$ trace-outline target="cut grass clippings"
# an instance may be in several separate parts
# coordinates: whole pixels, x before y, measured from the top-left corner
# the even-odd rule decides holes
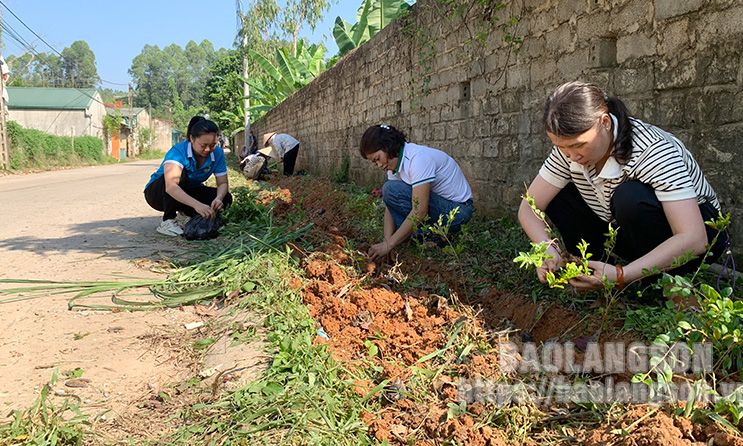
[[[245,260],[264,250],[271,250],[285,253],[282,248],[286,242],[299,238],[310,229],[311,224],[295,231],[288,231],[284,228],[267,228],[259,224],[250,225],[242,222],[238,233],[225,244],[223,240],[204,243],[187,265],[172,270],[166,279],[150,280],[67,282],[35,280],[0,279],[0,283],[24,284],[25,286],[0,290],[0,296],[12,296],[0,300],[0,304],[46,296],[53,294],[76,293],[67,303],[70,310],[79,308],[105,310],[114,309],[133,311],[176,307],[232,297],[240,293],[253,290],[256,285]],[[112,305],[82,303],[82,299],[98,298],[102,295],[111,295]],[[131,300],[135,296],[144,297],[146,300]],[[158,300],[147,300],[154,295]]]
[[[259,293],[248,293],[238,302],[241,308],[254,310],[265,315],[264,325],[268,332],[267,340],[270,344],[273,358],[269,370],[253,383],[225,394],[218,402],[193,406],[184,416],[188,426],[175,433],[168,441],[181,444],[192,444],[206,437],[206,444],[259,444],[362,445],[373,444],[366,434],[367,428],[359,416],[364,407],[358,394],[352,390],[353,383],[348,372],[332,358],[325,345],[313,343],[319,330],[317,323],[310,317],[299,293],[283,281],[267,281]],[[249,267],[262,279],[270,277],[295,277],[302,274],[292,258],[268,252],[251,259]]]

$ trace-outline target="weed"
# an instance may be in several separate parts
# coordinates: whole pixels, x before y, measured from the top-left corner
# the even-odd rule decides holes
[[[641,336],[645,341],[652,341],[658,335],[669,331],[675,328],[680,318],[683,318],[683,313],[679,312],[671,301],[667,301],[663,306],[652,306],[642,305],[635,308],[628,308],[623,316],[624,322],[623,330],[632,330]]]
[[[191,442],[190,438],[198,438],[206,432],[218,432],[217,442],[228,439],[239,444],[267,443],[272,444],[333,444],[342,445],[373,444],[365,434],[367,426],[358,418],[362,408],[359,395],[351,390],[353,384],[343,376],[349,374],[332,359],[324,345],[312,345],[317,332],[317,325],[309,316],[300,296],[283,282],[271,281],[270,277],[288,277],[299,274],[290,259],[277,253],[266,253],[249,260],[251,270],[256,272],[256,280],[261,283],[261,294],[247,294],[239,305],[265,314],[264,324],[269,333],[267,338],[274,352],[270,369],[255,382],[227,394],[219,401],[209,405],[198,405],[183,416],[191,427],[182,429],[173,435],[173,441]]]
[[[84,433],[89,425],[88,416],[83,414],[74,399],[66,398],[61,405],[54,404],[49,398],[49,393],[58,381],[58,371],[55,370],[50,383],[42,387],[39,395],[31,406],[24,410],[15,410],[10,413],[10,421],[5,424],[0,424],[0,444],[14,445],[27,444],[55,446],[76,446],[82,444]]]
[[[203,351],[207,349],[216,342],[216,340],[208,337],[203,339],[198,340],[193,343],[192,347],[195,352]]]
[[[350,158],[347,154],[343,159],[340,167],[338,171],[335,171],[332,175],[332,181],[335,183],[347,183],[349,180]]]
[[[74,379],[79,378],[83,375],[84,371],[84,370],[78,367],[74,369],[68,370],[64,372],[64,376],[68,379]]]

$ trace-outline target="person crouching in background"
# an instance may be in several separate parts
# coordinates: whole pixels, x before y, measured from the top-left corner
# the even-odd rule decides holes
[[[279,158],[279,162],[283,162],[284,168],[284,175],[289,176],[293,175],[296,161],[299,149],[299,141],[290,135],[273,132],[264,135],[264,147],[270,147],[274,149]]]

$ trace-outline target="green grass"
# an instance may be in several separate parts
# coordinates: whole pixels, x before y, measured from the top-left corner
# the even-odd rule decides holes
[[[255,292],[246,294],[238,304],[241,309],[256,311],[265,316],[264,325],[267,330],[272,360],[269,370],[253,383],[224,395],[217,403],[194,406],[186,416],[188,427],[180,430],[168,440],[181,444],[195,444],[207,433],[212,433],[211,440],[215,445],[225,441],[231,444],[259,444],[360,445],[373,444],[366,434],[366,425],[358,418],[365,405],[358,394],[353,392],[350,372],[334,361],[324,345],[313,345],[313,339],[317,336],[318,324],[310,318],[298,292],[288,287],[286,281],[275,278],[287,278],[302,274],[293,259],[283,254],[268,252],[248,260],[250,270],[255,271],[258,284]]]
[[[142,151],[134,158],[139,159],[147,160],[156,159],[163,159],[165,155],[165,152],[164,152],[150,148]]]
[[[56,369],[49,384],[42,387],[37,398],[31,406],[24,410],[14,410],[9,415],[10,421],[4,424],[0,424],[0,445],[35,445],[58,446],[76,446],[82,444],[83,437],[89,425],[88,416],[82,413],[77,397],[73,395],[62,399],[61,403],[51,401],[49,393],[58,380],[58,373]]]

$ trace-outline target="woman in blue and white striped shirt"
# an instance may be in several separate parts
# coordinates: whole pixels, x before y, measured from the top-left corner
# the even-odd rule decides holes
[[[629,263],[623,267],[596,261],[588,261],[595,275],[574,280],[570,284],[579,289],[594,289],[602,286],[602,275],[622,286],[643,277],[643,269],[652,270],[653,266],[666,271],[679,258],[690,252],[698,257],[705,252],[705,247],[718,233],[703,222],[717,217],[720,209],[717,197],[691,154],[677,138],[661,129],[631,117],[622,101],[609,97],[595,85],[576,81],[564,84],[553,91],[547,99],[543,120],[545,130],[553,144],[553,149],[528,189],[528,194],[534,197],[536,207],[546,213],[560,232],[569,252],[578,255],[576,246],[582,239],[588,242],[594,258],[601,258],[609,222],[619,229],[614,253]],[[551,241],[547,254],[554,255],[538,269],[538,278],[545,283],[547,272],[560,268],[562,254],[559,245],[548,237],[544,222],[535,215],[524,200],[519,210],[519,220],[533,242]],[[704,259],[700,258],[674,270],[678,275],[695,269]],[[722,253],[725,237],[721,234],[713,248],[713,256]]]

